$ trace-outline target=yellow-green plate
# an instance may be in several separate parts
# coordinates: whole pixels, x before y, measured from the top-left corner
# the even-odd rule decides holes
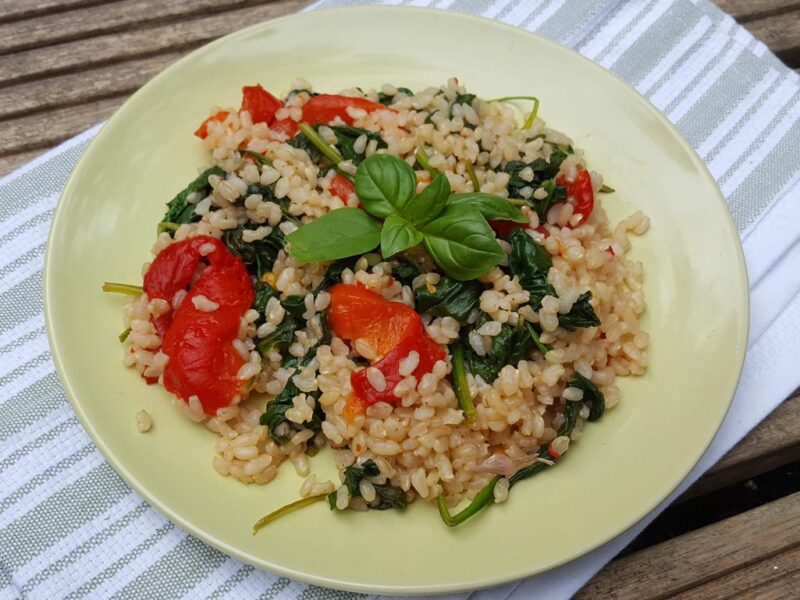
[[[393,7],[363,7],[306,13],[255,25],[194,52],[145,85],[113,116],[88,149],[64,191],[55,216],[46,259],[46,315],[53,356],[64,387],[84,427],[115,469],[157,509],[198,537],[229,554],[273,572],[325,586],[360,591],[392,593],[448,592],[492,585],[537,573],[584,554],[634,524],[673,490],[701,456],[726,413],[739,376],[745,350],[748,313],[746,275],[738,237],[718,188],[695,153],[661,114],[622,81],[572,51],[518,29],[461,14]],[[212,105],[238,106],[241,86],[258,82],[277,93],[301,75],[323,92],[390,82],[415,89],[442,83],[453,75],[482,98],[534,94],[541,99],[540,114],[552,128],[567,132],[617,192],[601,199],[614,221],[640,208],[652,218],[651,231],[635,241],[632,256],[644,262],[648,309],[642,325],[651,333],[650,366],[645,377],[621,379],[622,402],[576,444],[560,466],[514,488],[508,502],[453,530],[443,526],[434,506],[416,502],[408,511],[332,514],[322,503],[277,522],[254,538],[250,527],[258,517],[297,497],[301,480],[288,464],[269,486],[245,486],[216,474],[211,465],[215,436],[176,412],[163,388],[148,385],[120,364],[121,297],[100,293],[103,280],[138,283],[166,203],[207,160],[192,133]],[[154,429],[145,436],[136,432],[134,415],[143,407],[154,417]],[[331,469],[324,452],[312,461],[316,469]]]

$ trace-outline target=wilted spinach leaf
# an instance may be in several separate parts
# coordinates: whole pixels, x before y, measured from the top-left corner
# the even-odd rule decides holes
[[[284,237],[280,229],[275,228],[264,239],[251,242],[244,242],[242,236],[244,231],[256,229],[258,225],[248,224],[223,232],[222,241],[231,253],[241,258],[245,264],[250,274],[260,280],[263,275],[271,270],[279,252],[284,246]]]
[[[534,346],[534,342],[523,322],[513,328],[508,325],[503,325],[499,334],[493,338],[490,351],[484,356],[478,356],[468,343],[464,343],[465,353],[464,351],[465,364],[469,372],[476,376],[480,376],[486,383],[493,383],[502,368],[506,365],[516,366],[520,360],[526,357],[530,349]],[[481,322],[489,319],[481,319],[476,324],[476,329],[480,329]]]
[[[534,310],[539,310],[543,298],[547,295],[556,296],[554,288],[549,284],[547,278],[549,270],[552,265],[552,260],[548,251],[542,246],[538,244],[522,229],[515,229],[509,236],[509,242],[511,246],[511,251],[508,258],[508,267],[511,274],[517,276],[521,285],[530,295],[529,303]]]
[[[471,105],[475,99],[477,95],[469,93],[467,94],[462,94],[458,95],[450,105],[449,118],[452,119],[453,117],[453,107],[457,105],[462,104]]]
[[[478,306],[483,287],[480,283],[474,280],[468,281],[458,281],[444,274],[432,293],[426,286],[421,286],[414,291],[417,311],[436,317],[450,316],[462,323],[466,322],[467,318],[473,309]]]
[[[257,351],[263,356],[272,351],[281,351],[286,349],[293,341],[295,332],[300,326],[297,320],[287,316],[282,321],[270,335],[260,340],[256,346]]]
[[[508,187],[509,197],[516,198],[522,198],[521,190],[526,187],[536,188],[546,180],[555,178],[558,173],[561,164],[567,156],[572,153],[570,148],[564,149],[560,147],[556,147],[552,152],[549,161],[542,158],[537,159],[529,163],[517,160],[509,162],[501,169],[510,175]],[[533,177],[532,181],[527,181],[522,178],[520,174],[527,167],[531,168],[533,172]]]
[[[356,140],[362,135],[366,135],[368,144],[372,140],[376,141],[378,148],[387,148],[388,146],[379,133],[360,128],[347,126],[327,126],[335,133],[337,140],[336,145],[343,159],[350,160],[357,166],[365,157],[365,152],[356,152],[353,147]]]
[[[380,473],[378,466],[371,458],[359,465],[355,464],[345,468],[343,485],[347,488],[351,498],[361,497],[360,482],[366,477],[377,477]],[[405,509],[407,504],[403,490],[388,484],[372,484],[376,492],[376,498],[367,505],[372,509],[383,510],[394,508]],[[328,495],[328,500],[331,510],[336,509],[336,491]]]
[[[585,327],[599,326],[601,323],[589,301],[593,298],[591,292],[587,291],[579,296],[569,313],[558,316],[560,326],[569,331],[574,331],[576,328]]]
[[[210,189],[208,181],[210,176],[215,175],[225,178],[226,173],[222,168],[214,166],[208,169],[203,172],[184,189],[175,196],[172,200],[167,203],[168,208],[159,226],[159,232],[176,230],[167,225],[179,225],[198,221],[202,218],[195,213],[195,204],[189,203],[187,200],[190,195],[196,193],[207,194]]]
[[[411,287],[413,280],[420,274],[416,267],[404,262],[392,263],[392,277],[403,285]]]
[[[605,401],[604,396],[593,382],[576,371],[568,381],[568,386],[579,388],[584,392],[583,402],[588,404],[590,408],[588,420],[593,421],[599,420],[603,416],[605,408]]]
[[[385,94],[381,91],[378,96],[378,102],[379,102],[385,105],[391,105],[394,101],[396,94],[390,95]],[[397,87],[397,92],[402,93],[410,97],[414,95],[412,91],[405,87]]]

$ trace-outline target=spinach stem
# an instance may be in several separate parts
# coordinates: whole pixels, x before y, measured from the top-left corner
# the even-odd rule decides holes
[[[248,150],[244,150],[242,153],[243,156],[249,157],[264,165],[268,165],[272,166],[272,161],[265,156],[256,152]]]
[[[523,125],[523,129],[529,129],[533,124],[537,115],[540,102],[538,98],[534,96],[507,96],[490,100],[487,102],[505,102],[513,100],[528,100],[533,102],[533,107],[531,112]]]
[[[314,496],[306,497],[286,505],[272,512],[258,520],[253,526],[253,536],[264,527],[270,523],[285,515],[327,498],[327,493]]]
[[[599,192],[604,193],[611,193],[615,192],[615,189],[605,184],[600,188]]]
[[[465,166],[466,170],[472,184],[474,192],[480,192],[480,187],[474,168],[473,164],[471,162],[467,161]]]
[[[429,158],[424,149],[421,149],[416,152],[415,157],[417,161],[430,175],[432,179],[434,177],[440,172],[436,168],[431,165],[429,161]]]
[[[534,343],[543,355],[553,349],[549,345],[542,343],[535,329],[531,323],[526,322],[526,328]]]
[[[453,385],[454,390],[459,406],[464,413],[466,422],[472,423],[477,419],[477,414],[469,390],[466,373],[463,348],[460,342],[457,342],[451,346],[452,373]]]
[[[311,126],[306,123],[301,123],[298,127],[310,142],[327,158],[333,163],[334,167],[338,173],[346,178],[353,183],[353,176],[338,167],[339,163],[343,161],[343,158],[336,149],[324,141],[318,133]]]
[[[104,282],[102,289],[103,292],[114,293],[137,296],[143,293],[143,287],[134,285],[111,282]]]
[[[469,505],[455,515],[451,515],[448,508],[443,493],[437,497],[437,503],[440,515],[443,521],[447,526],[452,527],[457,526],[476,514],[493,501],[493,491],[495,486],[502,476],[496,474],[490,481],[475,497]]]
[[[132,328],[128,327],[120,334],[119,334],[118,338],[121,343],[124,343],[128,337],[132,330]]]

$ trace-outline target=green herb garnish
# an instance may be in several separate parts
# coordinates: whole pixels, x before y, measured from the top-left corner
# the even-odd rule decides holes
[[[103,292],[137,296],[143,293],[143,287],[129,284],[110,282],[104,282],[102,289]]]
[[[360,255],[372,250],[380,243],[383,256],[387,258],[421,243],[431,257],[449,276],[461,281],[477,278],[502,260],[505,255],[487,222],[487,218],[504,218],[522,222],[526,221],[519,210],[503,198],[479,193],[452,195],[447,177],[437,172],[432,181],[420,194],[416,194],[416,175],[408,163],[389,154],[376,154],[366,159],[359,165],[355,179],[356,192],[365,210],[350,208],[336,209],[288,235],[287,239],[291,244],[291,253],[298,261],[306,263]],[[383,225],[371,217],[384,219]]]

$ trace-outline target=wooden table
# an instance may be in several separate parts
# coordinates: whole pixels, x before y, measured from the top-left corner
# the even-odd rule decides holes
[[[138,87],[186,53],[249,22],[260,21],[291,13],[309,4],[309,0],[124,0],[0,0],[0,176],[11,171],[48,149],[111,115]],[[800,470],[800,394],[795,393],[651,526],[624,554],[606,567],[580,592],[579,598],[725,598],[733,596],[768,598],[800,598],[800,480],[795,474]],[[717,0],[719,6],[730,13],[792,68],[800,67],[800,0]]]

